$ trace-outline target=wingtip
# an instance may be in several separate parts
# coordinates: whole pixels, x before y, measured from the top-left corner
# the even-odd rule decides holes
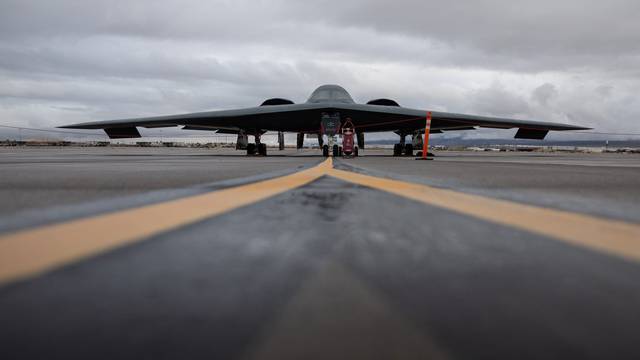
[[[76,129],[80,128],[81,125],[83,125],[83,123],[77,123],[73,124],[69,124],[58,126],[55,128],[70,129]]]
[[[71,124],[67,125],[57,126],[57,128],[66,129],[95,129],[95,127],[91,127],[87,126],[91,123],[77,123],[75,124]]]

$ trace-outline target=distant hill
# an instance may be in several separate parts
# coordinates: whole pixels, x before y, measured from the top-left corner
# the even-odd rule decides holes
[[[584,147],[601,147],[605,146],[605,140],[544,140],[544,141],[520,139],[473,139],[451,138],[432,138],[429,145],[436,146],[462,146],[467,147],[480,146],[513,145],[551,146]],[[609,140],[608,146],[618,148],[640,148],[640,140]],[[398,140],[370,140],[366,144],[379,145],[394,145]]]

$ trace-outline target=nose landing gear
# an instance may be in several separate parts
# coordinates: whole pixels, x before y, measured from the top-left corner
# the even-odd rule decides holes
[[[328,157],[330,148],[334,157],[339,155],[340,150],[337,144],[335,144],[336,139],[336,135],[338,134],[341,124],[340,117],[340,113],[323,113],[321,117],[320,130],[320,135],[327,136],[327,140],[326,145],[321,145],[323,150],[323,156]]]
[[[342,156],[342,147],[338,146],[340,145],[335,144],[333,147],[332,151],[333,157],[337,157]]]
[[[352,121],[349,117],[345,117],[345,123],[341,124],[339,113],[322,113],[320,132],[318,137],[319,144],[322,149],[324,157],[328,157],[330,154],[334,157],[349,156],[358,156],[358,147],[355,143],[355,135],[356,137],[355,127]],[[358,145],[364,145],[364,134],[358,134]],[[338,141],[338,136],[341,136],[342,140],[341,145]],[[323,141],[326,135],[327,142]]]

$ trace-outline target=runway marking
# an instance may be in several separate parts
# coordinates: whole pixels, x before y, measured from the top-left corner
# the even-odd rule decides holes
[[[327,261],[310,279],[306,280],[301,288],[292,298],[274,323],[264,329],[257,345],[246,358],[259,360],[270,359],[332,359],[348,357],[350,359],[447,359],[444,351],[438,347],[433,339],[385,301],[384,296],[375,291],[344,267],[332,261]]]
[[[636,261],[640,260],[640,225],[614,220],[605,219],[587,215],[540,207],[474,195],[412,183],[376,177],[330,168],[328,175],[353,183],[384,191],[410,199],[478,218],[483,220],[516,228],[543,235],[577,245],[586,247]]]
[[[316,167],[278,178],[142,207],[15,232],[0,236],[0,285],[40,274],[67,264],[132,243],[257,202],[307,184],[325,175],[373,188],[494,223],[506,225],[633,260],[640,260],[640,225],[580,214],[495,199],[417,184],[365,175],[336,169],[332,165],[331,157]]]
[[[40,274],[72,262],[148,238],[154,235],[162,233],[254,203],[309,183],[326,174],[332,166],[331,158],[312,168],[281,177],[208,193],[122,211],[25,230],[0,236],[0,285]]]

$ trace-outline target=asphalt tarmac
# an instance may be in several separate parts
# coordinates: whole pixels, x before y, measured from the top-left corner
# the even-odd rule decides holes
[[[395,158],[390,162],[387,153],[379,151],[371,151],[368,156],[357,159],[357,162],[345,161],[339,164],[345,168],[374,175],[397,178],[403,180],[422,183],[434,186],[532,204],[640,222],[640,155],[634,154],[537,153],[465,152],[439,152],[435,161],[426,166],[418,166],[413,158]]]
[[[156,190],[182,189],[186,187],[209,184],[225,180],[242,178],[286,170],[295,170],[303,166],[318,163],[321,159],[302,156],[286,157],[277,153],[267,158],[247,157],[237,151],[229,149],[137,148],[106,147],[66,148],[22,148],[8,147],[0,149],[0,215],[10,215],[24,210],[79,203],[100,199],[128,196]],[[296,154],[295,150],[289,151],[285,154]]]
[[[313,151],[270,150],[270,158],[246,157],[229,150],[108,148],[30,149],[0,149],[0,202],[0,338],[0,358],[237,358],[260,359],[307,358],[425,358],[454,359],[539,358],[634,359],[640,357],[637,345],[640,308],[640,156],[627,154],[439,153],[434,161],[424,162],[388,156],[386,151],[368,150],[358,159],[335,159],[331,165]]]

